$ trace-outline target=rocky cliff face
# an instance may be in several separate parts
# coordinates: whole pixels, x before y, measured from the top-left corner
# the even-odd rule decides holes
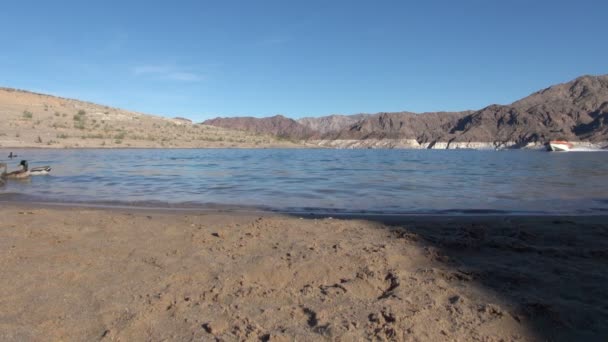
[[[376,147],[401,148],[478,148],[482,146],[490,148],[511,148],[540,146],[550,140],[561,139],[602,143],[608,141],[608,75],[598,76],[584,76],[567,83],[555,85],[508,105],[492,105],[477,111],[426,113],[418,114],[406,112],[350,116],[335,115],[318,118],[306,118],[296,121],[280,116],[265,119],[239,118],[207,120],[204,124],[215,125],[226,128],[248,130],[260,133],[267,133],[295,139],[306,139],[322,146],[371,148]]]

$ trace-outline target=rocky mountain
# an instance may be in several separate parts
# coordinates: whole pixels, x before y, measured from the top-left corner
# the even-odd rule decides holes
[[[354,115],[332,115],[321,117],[309,117],[298,119],[297,122],[323,135],[332,132],[337,132],[350,127],[363,119],[370,114],[356,114]]]
[[[305,139],[320,146],[333,147],[395,147],[418,148],[457,148],[462,147],[483,148],[524,147],[539,146],[554,138],[603,144],[608,142],[608,75],[598,76],[583,76],[567,83],[555,85],[508,105],[492,105],[477,111],[426,113],[418,114],[406,112],[348,116],[336,115],[318,118],[306,118],[296,121],[281,116],[279,121],[275,117],[266,119],[244,118],[221,119],[219,126],[232,129],[252,130],[259,133],[277,134],[277,126],[281,127],[280,136],[295,139]],[[219,125],[216,120],[207,120],[204,124]],[[270,125],[269,120],[283,123]]]
[[[294,120],[280,115],[265,118],[243,117],[217,118],[204,121],[202,124],[230,129],[252,132],[258,134],[268,134],[287,139],[308,139],[314,137],[318,132],[306,126],[301,124]]]
[[[391,113],[380,113],[366,117],[348,128],[334,134],[325,136],[325,138],[334,139],[411,139],[421,142],[427,142],[442,138],[447,130],[454,126],[458,120],[471,113],[466,111],[464,112],[447,112],[427,113],[419,114],[407,112]]]
[[[584,76],[567,83],[556,85],[537,92],[508,106],[492,105],[461,119],[450,131],[448,136],[455,141],[511,141],[519,145],[544,142],[554,139],[563,139],[575,141],[587,140],[594,142],[608,141],[607,129],[606,125],[608,117],[608,75],[602,76]]]

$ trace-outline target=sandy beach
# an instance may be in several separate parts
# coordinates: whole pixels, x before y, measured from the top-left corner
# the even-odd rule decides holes
[[[404,341],[531,341],[604,340],[608,334],[608,222],[605,217],[417,217],[319,218],[257,213],[160,211],[154,210],[63,208],[2,203],[0,211],[0,337],[1,341],[237,341],[387,340]]]

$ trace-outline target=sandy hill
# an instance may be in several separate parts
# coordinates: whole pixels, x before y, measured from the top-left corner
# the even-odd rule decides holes
[[[299,146],[295,143],[269,135],[227,129],[200,124],[193,124],[190,120],[182,118],[171,119],[124,110],[86,102],[7,88],[0,88],[0,147],[182,147],[186,148],[209,147],[252,147],[265,146],[288,147]]]

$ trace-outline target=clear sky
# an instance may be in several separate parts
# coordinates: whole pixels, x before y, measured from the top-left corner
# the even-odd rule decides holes
[[[584,74],[608,74],[608,1],[515,0],[407,1],[332,1],[328,0],[222,1],[23,1],[2,1],[0,9],[0,85],[60,95],[153,114],[188,117],[197,120],[218,116],[266,116],[278,114],[294,117],[388,111],[425,111],[479,109],[492,103],[506,104],[552,84],[565,82]]]

